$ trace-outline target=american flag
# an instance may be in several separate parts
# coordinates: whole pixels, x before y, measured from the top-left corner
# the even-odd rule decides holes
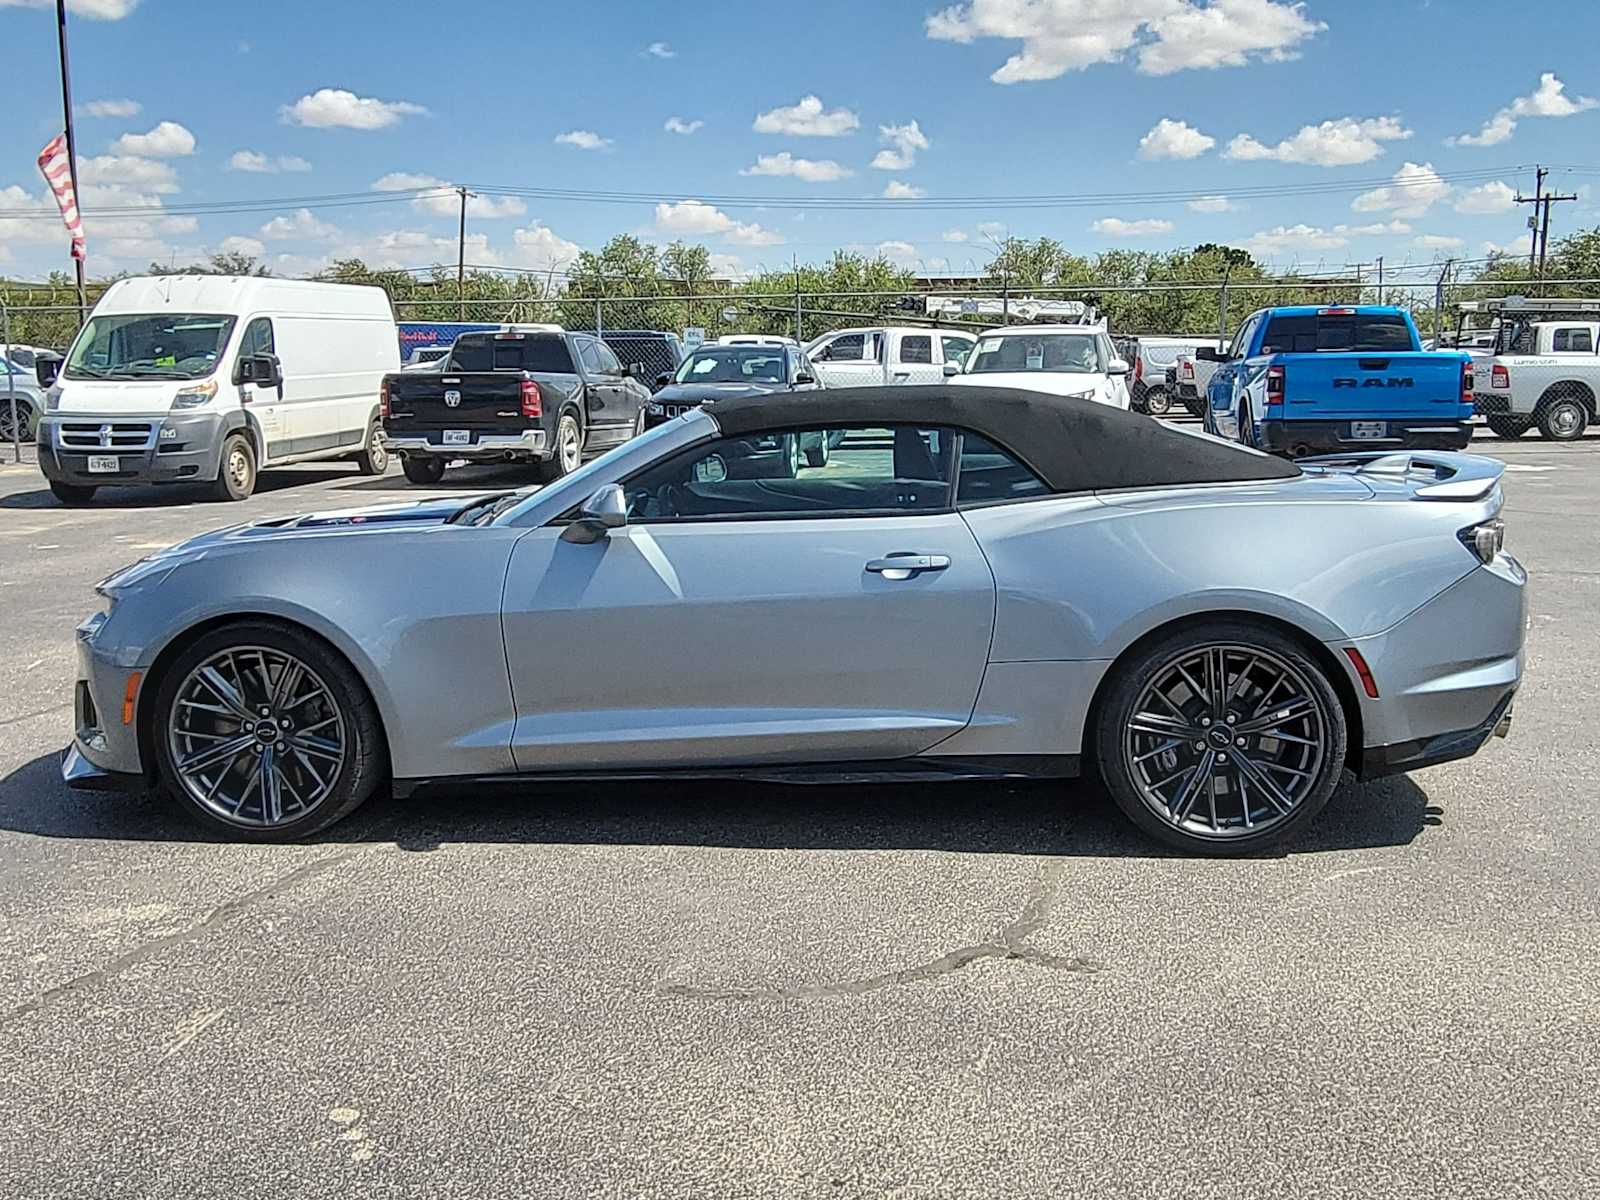
[[[85,259],[86,243],[72,177],[65,132],[51,141],[39,154],[37,162],[56,199],[64,225],[71,236],[71,254],[74,259]]]

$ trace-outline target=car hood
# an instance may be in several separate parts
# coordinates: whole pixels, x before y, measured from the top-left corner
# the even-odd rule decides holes
[[[781,389],[781,385],[774,384],[726,383],[684,383],[667,385],[651,398],[658,404],[696,404],[719,399],[739,398],[772,393]]]
[[[1099,391],[1108,378],[1102,373],[1077,373],[1034,371],[1019,372],[987,372],[952,376],[947,382],[959,386],[996,387],[1011,388],[1064,396],[1088,396]]]

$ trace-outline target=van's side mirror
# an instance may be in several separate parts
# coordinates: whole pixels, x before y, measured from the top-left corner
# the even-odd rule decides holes
[[[627,501],[622,486],[614,483],[603,486],[592,494],[579,509],[578,517],[567,525],[561,535],[561,540],[577,544],[591,544],[600,540],[612,529],[625,525],[627,520]]]
[[[1200,361],[1215,362],[1227,361],[1226,357],[1216,349],[1208,346],[1202,346],[1195,349],[1194,358]]]
[[[274,354],[259,354],[248,356],[242,356],[237,362],[234,373],[234,383],[238,385],[250,384],[264,388],[279,387],[283,381],[280,362]]]
[[[956,376],[960,374],[962,368],[958,363],[948,362],[943,365],[942,373],[947,378]]]
[[[51,387],[59,375],[62,363],[59,357],[40,355],[36,358],[35,367],[35,372],[41,387],[47,389]]]
[[[625,372],[627,376],[636,380],[643,380],[646,376],[646,367],[641,361],[628,365]]]

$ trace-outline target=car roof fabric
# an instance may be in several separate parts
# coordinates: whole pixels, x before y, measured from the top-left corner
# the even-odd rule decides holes
[[[1291,462],[1179,430],[1150,417],[1093,402],[1011,388],[963,387],[936,384],[833,389],[712,400],[703,407],[725,435],[735,436],[758,431],[860,425],[948,426],[973,431],[1001,445],[1037,473],[1053,491],[1068,492],[1220,482],[1281,480],[1300,476],[1300,469]]]

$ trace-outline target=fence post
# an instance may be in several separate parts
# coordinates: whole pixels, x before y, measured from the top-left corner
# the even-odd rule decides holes
[[[795,284],[795,341],[803,346],[805,342],[803,335],[803,312],[801,288],[801,277],[796,256],[793,261]]]
[[[0,297],[0,332],[3,336],[7,369],[7,389],[9,401],[9,412],[14,455],[14,462],[21,463],[22,459],[21,453],[20,424],[18,420],[14,367],[11,356],[11,335],[9,319],[9,306],[4,297]]]
[[[597,295],[595,302],[595,335],[597,339],[603,340],[603,326],[602,303],[601,295]],[[598,275],[599,281],[599,292],[603,295],[603,272]]]
[[[1218,327],[1219,341],[1225,343],[1227,338],[1228,285],[1231,273],[1231,262],[1224,266],[1224,276],[1219,290],[1218,307],[1219,323]]]

